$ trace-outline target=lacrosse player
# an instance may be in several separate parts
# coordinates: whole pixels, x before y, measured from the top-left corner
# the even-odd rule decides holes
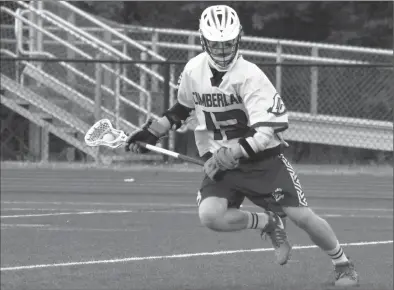
[[[196,144],[200,155],[205,161],[204,170],[205,174],[197,198],[199,218],[202,224],[215,231],[229,232],[247,229],[258,229],[270,238],[275,249],[277,262],[282,266],[290,259],[291,247],[286,234],[282,218],[287,217],[308,234],[312,241],[332,258],[335,270],[335,285],[356,285],[359,279],[353,264],[346,256],[329,224],[310,209],[296,173],[289,162],[282,153],[282,145],[286,144],[279,134],[288,128],[288,117],[285,105],[266,75],[254,64],[243,59],[239,52],[242,29],[237,13],[230,7],[223,5],[209,7],[202,12],[199,29],[201,41],[204,52],[190,60],[186,65],[178,83],[177,103],[158,120],[149,120],[142,129],[131,135],[127,140],[126,150],[136,153],[144,153],[149,152],[135,142],[142,141],[153,145],[171,129],[176,130],[194,109],[198,125],[194,128]],[[241,210],[240,206],[246,197],[265,210],[259,213]]]

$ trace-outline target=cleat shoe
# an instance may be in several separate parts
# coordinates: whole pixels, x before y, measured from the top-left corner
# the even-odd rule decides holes
[[[281,265],[286,264],[290,258],[291,251],[292,247],[288,241],[287,236],[282,219],[277,215],[274,212],[266,211],[269,216],[269,221],[267,225],[261,232],[261,236],[267,235],[271,240],[273,246],[275,250],[275,254],[277,259],[277,262]]]
[[[343,287],[354,286],[358,285],[359,281],[359,278],[354,266],[353,262],[349,260],[348,262],[335,265],[334,268],[335,280],[334,285],[338,287]]]

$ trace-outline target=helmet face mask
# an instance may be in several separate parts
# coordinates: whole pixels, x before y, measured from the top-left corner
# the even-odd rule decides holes
[[[202,37],[204,49],[209,55],[213,62],[218,65],[222,69],[226,69],[232,62],[238,54],[239,40],[240,37],[235,38],[235,39],[222,42],[223,41],[210,41]]]
[[[239,55],[239,45],[242,29],[239,19],[235,11],[230,7],[223,5],[209,7],[203,11],[200,21],[200,38],[203,49],[209,55],[209,62],[211,66],[220,71],[226,71],[230,69]]]

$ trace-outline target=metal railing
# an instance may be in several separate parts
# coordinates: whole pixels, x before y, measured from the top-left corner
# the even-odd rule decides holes
[[[116,59],[133,60],[127,55],[127,51],[120,51],[101,40],[96,36],[82,30],[67,19],[65,20],[51,12],[38,7],[37,10],[32,4],[28,5],[22,1],[16,1],[17,4],[26,10],[17,9],[15,12],[5,7],[1,7],[1,12],[15,19],[15,42],[17,55],[45,56],[50,57],[74,57],[77,55],[84,58],[89,59],[100,57],[112,59]],[[146,100],[149,105],[151,102],[151,91],[147,90],[140,85],[141,79],[137,75],[138,71],[133,70],[129,67],[121,71],[117,71],[116,67],[109,67],[104,63],[102,69],[108,74],[118,75],[117,83],[119,87],[127,88],[126,90],[132,90],[136,96],[140,101],[135,102],[122,96],[120,98],[121,101],[133,107],[150,117],[150,109],[146,110],[141,107],[141,103]],[[142,51],[142,56],[137,56],[143,58],[146,53],[160,60],[165,60],[164,58],[123,35],[116,31],[112,31],[111,27],[107,26],[94,18],[66,2],[61,1],[57,4],[68,9],[75,14],[88,19],[103,28],[108,29],[108,32],[121,37],[126,44],[132,45]],[[75,81],[76,77],[80,78],[92,84],[95,82],[94,78],[93,69],[77,68],[60,63],[63,66],[68,69],[66,79],[71,82]],[[153,79],[163,82],[164,78],[154,70],[135,62],[133,66],[142,70],[143,74]],[[113,93],[108,90],[108,86],[104,86],[105,93],[112,95],[119,91],[119,88],[115,89]],[[24,30],[29,32],[29,38],[23,38]],[[46,27],[56,27],[56,31],[49,31]],[[8,41],[4,42],[2,38],[2,47],[11,43]],[[173,81],[170,86],[174,92],[176,87]],[[25,44],[28,44],[28,49],[23,49]],[[29,16],[30,20],[26,19],[25,15]],[[20,75],[19,68],[16,73]],[[68,37],[63,37],[65,32]],[[38,18],[34,21],[30,21],[36,18]],[[82,47],[79,43],[83,43]]]
[[[74,14],[74,18],[78,16],[86,22],[96,25],[102,32],[110,34],[106,36],[110,39],[116,38],[123,43],[123,49],[122,55],[123,59],[128,60],[133,60],[131,57],[126,55],[127,49],[127,45],[137,49],[140,53],[144,53],[150,56],[154,60],[164,61],[167,59],[154,51],[149,49],[145,46],[138,42],[132,39],[125,34],[116,30],[112,27],[99,20],[95,17],[72,5],[66,1],[56,1],[56,5],[62,9]],[[143,65],[135,64],[149,74],[155,79],[162,83],[164,82],[164,78],[154,70],[150,70],[146,68]],[[169,86],[176,90],[176,84],[171,82]]]
[[[59,80],[65,83],[74,83],[77,76],[87,84],[91,84],[92,87],[98,87],[105,93],[111,96],[115,100],[115,104],[119,105],[118,100],[132,107],[145,115],[149,116],[152,114],[148,106],[148,110],[138,105],[133,101],[121,95],[117,98],[116,94],[120,94],[120,80],[134,88],[145,96],[150,104],[151,93],[135,82],[126,77],[118,70],[112,68],[105,64],[102,64],[102,70],[116,77],[114,90],[100,82],[98,83],[93,70],[87,71],[82,68],[79,68],[63,62],[57,63],[68,71],[58,76]],[[16,48],[18,53],[23,55],[42,56],[52,58],[60,57],[43,50],[43,43],[40,43],[41,50],[36,50],[29,48],[29,50],[24,49],[22,40],[23,38],[21,26],[25,23],[38,32],[54,40],[61,45],[82,57],[88,59],[94,58],[84,51],[72,44],[48,31],[29,20],[22,17],[23,13],[14,12],[7,8],[1,7],[1,12],[9,15],[15,18],[16,22],[15,30],[17,39]],[[93,42],[85,38],[78,36],[86,42],[90,44],[101,53],[109,54],[108,51],[98,46]],[[56,70],[52,67],[47,67],[43,69],[51,75],[56,75]],[[18,68],[16,71],[17,79],[21,78],[22,85],[24,82],[24,78],[25,74],[20,72]],[[66,30],[69,28],[60,21],[57,25],[61,25]],[[51,17],[56,18],[56,15],[47,12]],[[32,11],[37,12],[33,7],[31,10],[25,10],[28,12]],[[116,124],[119,124],[119,118],[116,118]],[[47,20],[51,18],[43,16]],[[2,49],[4,53],[8,50]],[[51,22],[57,24],[52,19]],[[38,64],[42,70],[41,64]],[[44,14],[40,12],[38,14]],[[116,112],[119,110],[113,110]],[[152,117],[158,117],[154,115]],[[76,34],[71,31],[71,33]]]

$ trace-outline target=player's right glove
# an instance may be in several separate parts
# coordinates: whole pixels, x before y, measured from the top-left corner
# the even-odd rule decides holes
[[[166,131],[166,128],[164,128],[156,121],[151,118],[143,125],[142,129],[137,131],[128,137],[126,141],[125,150],[126,152],[130,151],[134,153],[139,153],[143,154],[151,151],[143,147],[136,143],[138,141],[153,145],[156,145],[160,137],[164,135]]]
[[[216,152],[213,153],[212,157],[205,162],[204,167],[204,172],[211,180],[215,180],[221,176],[218,173],[228,170],[231,170],[237,168],[239,164],[239,159],[237,155],[241,154],[235,151],[238,150],[234,147],[238,145],[237,143],[233,148],[229,148],[223,147],[219,148]]]

